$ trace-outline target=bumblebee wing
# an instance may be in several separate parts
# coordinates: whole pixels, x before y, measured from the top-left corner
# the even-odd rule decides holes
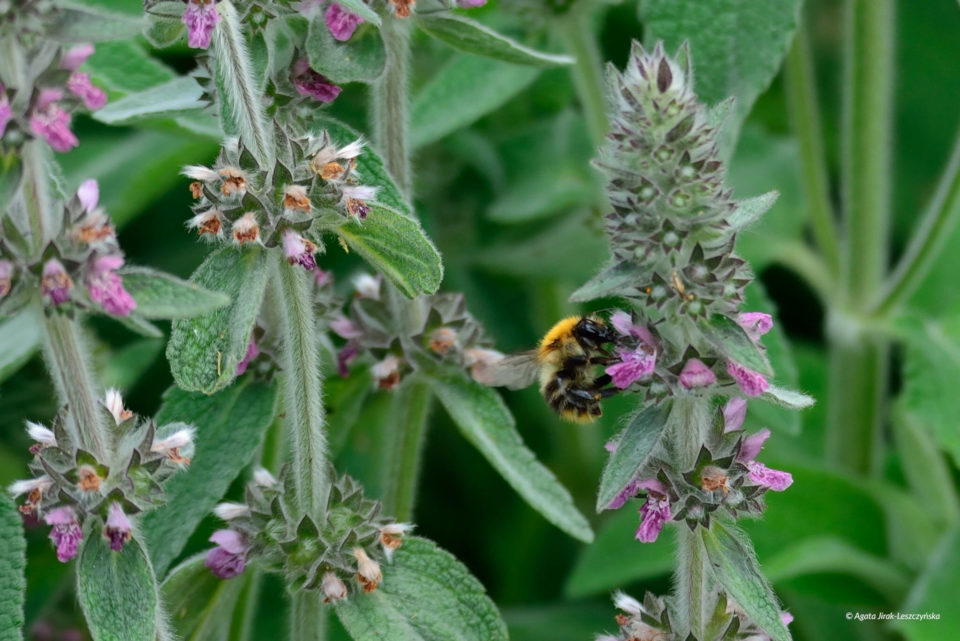
[[[506,387],[513,390],[525,388],[537,381],[539,369],[539,365],[535,350],[511,355],[493,363],[474,369],[473,374],[475,379],[485,385],[493,387]]]

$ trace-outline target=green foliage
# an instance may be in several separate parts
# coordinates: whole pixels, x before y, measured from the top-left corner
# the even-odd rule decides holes
[[[127,14],[76,5],[60,9],[48,33],[53,38],[63,43],[96,42],[127,39],[138,35],[142,29],[143,19]]]
[[[702,324],[702,330],[706,338],[722,353],[728,358],[764,375],[772,375],[773,371],[765,355],[758,346],[747,334],[742,327],[727,316],[716,314]]]
[[[482,586],[454,557],[427,540],[414,537],[406,539],[402,548],[396,551],[393,561],[383,567],[384,583],[371,594],[357,594],[336,603],[335,610],[341,622],[355,641],[374,641],[386,639],[397,641],[445,641],[449,639],[461,639],[465,641],[507,641],[506,627]]]
[[[159,119],[171,117],[202,108],[202,87],[191,77],[178,77],[167,82],[150,87],[111,102],[95,113],[94,117],[101,122],[112,125],[129,124],[148,119]]]
[[[455,48],[468,53],[500,60],[511,63],[538,66],[569,65],[574,60],[567,56],[543,53],[524,46],[468,18],[454,14],[438,13],[421,15],[417,20],[418,26],[432,36]]]
[[[24,575],[26,542],[23,536],[22,519],[13,502],[7,495],[0,496],[0,640],[5,641],[20,641],[22,637],[22,629],[24,622],[23,606],[25,599],[26,583]]]
[[[372,28],[359,29],[347,42],[340,42],[333,38],[322,14],[318,12],[316,16],[311,20],[305,45],[311,68],[325,76],[335,83],[364,82],[372,82],[382,75],[386,59],[386,54],[379,30]]]
[[[0,353],[0,382],[18,371],[39,349],[42,341],[42,327],[39,310],[33,307],[28,307],[11,317],[0,321],[0,345],[5,346]]]
[[[188,318],[213,311],[231,303],[230,298],[223,293],[210,291],[191,283],[156,270],[144,267],[126,267],[122,272],[124,286],[137,303],[134,314],[147,319],[161,319]]]
[[[954,637],[960,633],[960,626],[955,615],[955,589],[957,573],[960,569],[960,529],[956,528],[946,534],[929,558],[929,565],[918,578],[906,601],[902,611],[912,613],[935,613],[940,615],[939,620],[929,621],[905,620],[893,622],[894,627],[910,641],[936,641]]]
[[[638,473],[648,464],[650,458],[660,441],[669,422],[670,412],[670,404],[654,405],[639,411],[629,419],[622,433],[616,438],[617,448],[612,452],[604,469],[597,498],[596,508],[598,512],[608,508],[609,504],[633,481],[637,478]]]
[[[218,579],[204,564],[205,554],[197,554],[172,569],[161,585],[160,592],[170,614],[170,623],[179,637],[185,641],[223,641],[239,639],[238,623],[234,619],[234,609],[242,593],[253,579],[252,571],[230,580]]]

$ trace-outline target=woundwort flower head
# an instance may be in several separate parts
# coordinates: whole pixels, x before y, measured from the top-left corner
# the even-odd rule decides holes
[[[29,119],[29,126],[32,133],[42,138],[57,152],[68,152],[80,143],[70,128],[71,116],[56,103],[62,95],[58,90],[41,90],[36,106]]]
[[[747,408],[747,400],[741,397],[733,397],[724,405],[722,411],[724,419],[724,433],[739,429],[742,425],[745,419]]]
[[[650,331],[645,325],[634,323],[630,314],[622,310],[618,310],[610,316],[610,323],[619,334],[636,338],[651,347],[656,347],[656,341]]]
[[[212,208],[195,215],[187,221],[188,228],[193,228],[197,229],[199,235],[209,234],[218,238],[222,236],[223,220],[222,214],[218,208]]]
[[[90,75],[86,73],[75,71],[69,77],[66,83],[67,89],[73,94],[81,99],[87,109],[92,111],[99,109],[105,105],[107,101],[107,97],[105,92],[91,83]]]
[[[123,265],[124,260],[121,256],[113,255],[105,255],[95,259],[87,276],[87,286],[90,297],[93,301],[101,304],[107,313],[117,316],[128,316],[137,305],[132,296],[125,290],[121,277],[115,272]]]
[[[64,506],[50,511],[43,517],[46,524],[52,526],[49,537],[56,546],[57,559],[61,562],[68,562],[77,555],[79,544],[82,539],[82,530],[72,507]]]
[[[232,231],[234,240],[238,245],[242,245],[248,242],[257,242],[259,238],[259,227],[254,212],[247,212],[233,223]]]
[[[788,488],[793,482],[792,475],[787,472],[772,469],[755,460],[770,435],[770,429],[763,429],[743,440],[737,460],[746,465],[748,469],[748,478],[753,483],[777,491],[782,491]]]
[[[660,496],[666,496],[666,490],[662,483],[654,477],[647,479],[633,479],[605,508],[611,510],[618,509],[624,505],[626,501],[634,497],[641,489]]]
[[[613,384],[620,389],[624,389],[628,387],[634,382],[650,374],[654,371],[656,363],[656,351],[646,343],[641,343],[634,349],[630,350],[621,348],[616,349],[620,361],[606,367],[605,372],[612,377]]]
[[[151,444],[151,452],[159,453],[167,456],[171,462],[178,463],[189,464],[189,459],[180,456],[180,450],[193,442],[194,428],[185,428],[175,432],[167,438],[156,440]]]
[[[679,379],[682,386],[689,389],[713,385],[716,381],[716,377],[711,369],[704,364],[700,359],[692,358],[687,360],[679,376]]]
[[[6,296],[10,291],[12,287],[13,263],[8,260],[4,260],[0,259],[0,299]]]
[[[369,207],[367,202],[373,200],[376,196],[376,188],[371,186],[356,185],[343,187],[342,194],[341,205],[345,207],[349,215],[360,220],[365,220],[369,212]]]
[[[665,497],[652,492],[648,496],[646,502],[640,507],[639,512],[641,519],[641,523],[636,532],[635,538],[642,542],[655,542],[663,528],[663,524],[671,518],[670,503]]]
[[[403,542],[403,536],[414,528],[413,524],[406,523],[391,523],[380,528],[380,541],[387,559],[391,560],[393,551],[401,547]]]
[[[101,402],[107,409],[113,417],[115,423],[117,426],[133,417],[133,413],[124,407],[122,396],[119,390],[114,388],[110,388],[105,391],[104,397]]]
[[[318,101],[327,103],[337,99],[342,88],[331,82],[324,76],[311,68],[306,58],[300,58],[294,62],[291,71],[291,80],[299,95],[310,97]]]
[[[236,195],[241,198],[246,192],[247,188],[247,179],[246,175],[241,169],[234,167],[224,167],[219,170],[219,175],[223,180],[221,187],[221,193],[225,196]]]
[[[759,396],[766,392],[769,388],[769,383],[763,375],[746,367],[734,361],[728,360],[726,364],[727,371],[738,385],[743,393],[748,396]]]
[[[364,549],[360,547],[356,547],[351,551],[357,562],[357,579],[361,586],[364,592],[368,593],[374,591],[382,580],[381,568],[377,562],[369,557]]]
[[[289,228],[283,231],[282,240],[283,248],[286,259],[290,265],[298,264],[308,270],[314,270],[317,266],[316,260],[314,255],[317,250],[317,246],[309,240],[303,237],[292,229]]]
[[[214,509],[214,514],[220,519],[224,521],[229,521],[234,519],[246,517],[251,514],[251,510],[246,504],[233,502],[226,502],[215,505]]]
[[[309,213],[311,210],[311,204],[305,187],[301,185],[290,185],[285,188],[283,202],[284,209],[289,213],[296,212]]]
[[[104,479],[98,473],[96,469],[92,465],[84,464],[77,467],[77,487],[82,491],[98,491]]]
[[[122,550],[124,544],[131,539],[131,524],[120,504],[116,502],[112,502],[108,509],[108,517],[103,532],[104,536],[109,540],[111,550],[116,551]]]
[[[347,586],[337,575],[327,570],[322,577],[321,584],[321,591],[323,595],[323,599],[324,603],[329,603],[339,601],[347,597]]]
[[[770,314],[759,312],[747,312],[739,314],[737,320],[741,326],[753,340],[757,340],[772,329],[773,325],[773,321]]]
[[[238,363],[236,369],[236,376],[240,376],[245,373],[248,368],[251,361],[259,355],[259,348],[253,336],[251,336],[244,356]]]
[[[399,367],[400,361],[397,356],[391,354],[379,362],[372,366],[371,371],[375,383],[380,389],[391,390],[399,383],[400,379]]]
[[[76,195],[86,213],[92,213],[96,208],[99,201],[99,187],[96,179],[88,179],[83,182],[77,190]]]
[[[223,529],[213,533],[209,540],[217,545],[206,554],[205,565],[217,577],[223,579],[230,579],[242,573],[246,566],[246,557],[248,549],[241,534],[233,530]]]
[[[337,2],[332,2],[325,12],[324,16],[328,28],[333,37],[339,41],[347,41],[352,36],[359,24],[364,22],[363,18],[345,10]]]
[[[220,19],[214,0],[189,0],[183,16],[183,21],[186,25],[188,30],[188,47],[206,49],[210,46],[213,31]]]
[[[339,148],[329,142],[321,147],[312,157],[310,163],[310,169],[325,181],[334,181],[342,177],[346,171],[346,167],[338,161],[343,160],[349,161],[347,165],[353,165],[354,159],[361,154],[364,144],[361,138]]]
[[[73,288],[73,282],[63,265],[56,259],[50,259],[43,266],[41,282],[41,292],[44,298],[51,304],[56,306],[66,302],[69,298],[71,289]]]
[[[455,346],[457,341],[457,333],[453,329],[446,327],[439,327],[431,332],[428,345],[433,352],[440,354],[445,354],[449,351],[451,347]]]
[[[70,71],[75,71],[94,53],[95,49],[94,45],[90,43],[82,43],[74,46],[65,52],[61,59],[60,64],[60,68]]]

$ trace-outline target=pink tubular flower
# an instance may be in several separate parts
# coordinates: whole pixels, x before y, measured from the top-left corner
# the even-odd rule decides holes
[[[671,518],[670,504],[666,497],[652,492],[648,494],[646,502],[640,507],[639,512],[641,519],[641,523],[636,532],[635,539],[645,543],[652,543],[657,539],[663,528],[663,524]]]
[[[716,378],[712,370],[701,361],[695,358],[690,358],[685,364],[679,376],[680,383],[684,388],[689,389],[700,387],[704,387],[712,385],[716,382]]]
[[[344,315],[340,315],[329,322],[330,329],[336,333],[340,337],[348,340],[358,338],[363,335],[363,331],[352,321]]]
[[[749,369],[734,361],[728,360],[726,364],[727,371],[736,382],[744,394],[748,396],[759,396],[766,392],[769,388],[769,384],[765,377],[759,373]]]
[[[97,110],[104,106],[107,101],[107,97],[104,91],[91,83],[90,75],[86,73],[75,71],[69,77],[66,84],[67,89],[76,96],[81,99],[88,110]]]
[[[123,286],[122,278],[114,272],[124,264],[124,259],[120,256],[109,255],[96,258],[87,277],[88,292],[92,300],[101,304],[107,313],[117,316],[128,316],[136,306],[136,302]]]
[[[131,524],[124,512],[120,504],[114,502],[109,505],[108,517],[103,532],[104,536],[109,540],[111,550],[116,551],[121,551],[125,543],[131,539]]]
[[[30,129],[33,134],[42,138],[56,151],[61,153],[69,151],[79,145],[79,141],[70,129],[71,116],[56,103],[63,93],[57,90],[42,90],[38,98],[36,107],[30,116],[29,123]]]
[[[620,389],[624,389],[628,387],[634,382],[652,373],[656,364],[656,353],[654,349],[645,343],[641,343],[635,350],[617,349],[620,361],[606,368],[605,372],[611,376],[613,384]]]
[[[345,379],[349,374],[349,366],[359,355],[359,346],[354,340],[350,340],[339,352],[337,358],[338,375]]]
[[[656,342],[653,336],[646,326],[633,323],[630,313],[619,310],[610,316],[610,323],[619,334],[626,336],[632,336],[652,347],[656,347]]]
[[[755,460],[770,435],[770,429],[764,429],[744,439],[737,460],[748,467],[748,477],[751,482],[757,485],[763,486],[775,491],[782,491],[788,488],[793,482],[792,475],[787,472],[772,469]]]
[[[250,362],[259,354],[259,349],[253,337],[251,335],[246,352],[242,360],[237,364],[236,371],[236,377],[244,374],[248,367]]]
[[[325,12],[324,17],[328,28],[332,36],[339,41],[345,41],[349,40],[359,25],[364,22],[363,18],[357,15],[344,10],[338,3],[332,2]]]
[[[328,103],[337,98],[341,91],[340,87],[332,83],[324,76],[309,67],[309,61],[305,58],[299,58],[294,63],[291,70],[291,79],[298,93],[303,96],[308,96],[318,101]]]
[[[737,321],[754,342],[773,328],[773,321],[771,315],[760,312],[748,312],[739,314]]]
[[[12,108],[6,94],[5,86],[0,82],[0,139],[4,135],[6,127],[13,117],[13,113]]]
[[[292,265],[297,263],[309,271],[316,269],[317,265],[314,254],[317,250],[317,246],[312,242],[304,238],[293,230],[288,228],[283,233],[282,240],[284,253],[288,263]]]
[[[207,49],[211,43],[213,30],[221,18],[213,0],[189,0],[183,16],[183,21],[186,25],[188,30],[188,46],[192,48]]]
[[[81,184],[76,193],[78,199],[83,207],[85,212],[90,213],[96,208],[99,200],[99,189],[97,180],[93,179],[88,179]]]
[[[722,411],[724,419],[724,433],[730,432],[739,429],[744,422],[747,408],[747,400],[741,397],[732,397],[724,406]]]
[[[228,529],[214,531],[209,540],[218,546],[209,551],[205,560],[205,566],[216,576],[221,579],[230,579],[242,573],[246,565],[246,556],[248,549],[241,536],[238,532]]]
[[[55,545],[58,561],[65,563],[77,556],[79,544],[82,539],[82,530],[72,507],[67,506],[54,509],[45,515],[44,521],[52,527],[49,537]]]
[[[83,43],[74,46],[65,52],[62,57],[60,63],[60,68],[70,71],[75,71],[94,53],[95,49],[94,45],[90,43]]]
[[[41,292],[44,298],[51,304],[56,306],[66,302],[69,298],[71,289],[73,288],[73,282],[67,273],[63,265],[56,259],[50,259],[44,264],[41,281]]]
[[[645,490],[664,496],[666,495],[666,490],[662,484],[654,477],[649,479],[635,479],[628,484],[606,507],[606,509],[613,510],[618,509],[624,505],[626,501],[633,497],[641,490]]]

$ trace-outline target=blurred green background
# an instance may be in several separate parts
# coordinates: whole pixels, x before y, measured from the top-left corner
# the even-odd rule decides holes
[[[798,416],[764,408],[750,413],[748,427],[774,429],[764,457],[769,466],[791,471],[796,482],[787,492],[769,496],[765,520],[747,523],[761,562],[795,621],[791,628],[797,640],[908,638],[912,640],[960,639],[960,535],[956,494],[960,434],[952,408],[960,368],[956,272],[960,241],[954,237],[909,309],[924,327],[936,322],[938,333],[915,333],[893,350],[883,475],[865,478],[848,475],[825,464],[823,402]],[[541,70],[470,57],[418,36],[414,42],[412,109],[417,212],[446,260],[444,290],[464,292],[470,309],[504,352],[529,348],[557,318],[577,310],[566,298],[605,262],[600,184],[590,165],[592,146],[569,68]],[[463,560],[503,610],[515,641],[575,641],[615,627],[609,593],[619,587],[636,596],[670,589],[672,542],[668,532],[652,545],[635,543],[636,507],[591,517],[598,539],[589,547],[567,537],[527,506],[455,430],[440,407],[433,409],[416,511],[418,530]],[[781,198],[765,219],[740,239],[739,252],[752,262],[760,283],[751,292],[751,307],[777,313],[779,331],[767,341],[777,372],[820,400],[826,397],[825,309],[817,292],[797,274],[795,251],[808,235],[797,143],[792,135],[781,74],[751,110],[730,164],[729,181],[740,198],[778,189]],[[129,261],[188,276],[209,250],[184,229],[191,200],[180,166],[210,162],[218,144],[204,119],[155,122],[134,128],[107,127],[88,118],[77,119],[81,148],[60,157],[70,190],[87,177],[97,178]],[[902,0],[897,3],[892,254],[899,255],[949,156],[959,117],[960,9],[954,0]],[[535,389],[505,394],[525,441],[570,490],[583,514],[593,515],[594,492],[605,457],[603,445],[634,401],[612,398],[597,425],[566,425],[548,411]],[[105,319],[92,323],[102,380],[123,390],[129,406],[145,416],[155,412],[171,379],[160,339],[144,339]],[[34,355],[18,370],[6,368],[0,386],[0,486],[25,475],[27,456],[23,419],[48,421],[57,408],[41,360]],[[804,8],[813,51],[834,202],[837,196],[841,109],[843,16],[839,2],[819,0]],[[192,53],[182,44],[159,52],[137,40],[100,44],[89,68],[113,99],[155,85],[193,68]],[[56,562],[42,528],[29,531],[27,621],[63,630],[80,625],[67,567]],[[388,392],[377,392],[351,428],[337,466],[368,482],[368,494],[377,496],[378,430],[391,428],[384,420]],[[632,40],[644,38],[636,1],[600,7],[589,14],[605,59],[622,68]],[[511,2],[492,3],[475,16],[508,32],[541,34],[546,47],[558,52],[553,23],[506,11]],[[918,486],[909,471],[910,455],[922,447],[947,450],[936,498]],[[367,132],[367,90],[350,84],[331,108],[333,115]],[[940,612],[941,621],[886,624],[845,620],[845,612]],[[321,261],[345,292],[359,263],[332,245]],[[277,630],[284,615],[277,582],[258,618],[258,631]],[[460,103],[437,92],[436,74],[457,75],[473,90]],[[332,430],[343,429],[336,410],[348,382],[331,380],[329,394]],[[195,535],[185,555],[201,549],[216,524],[211,517]]]

